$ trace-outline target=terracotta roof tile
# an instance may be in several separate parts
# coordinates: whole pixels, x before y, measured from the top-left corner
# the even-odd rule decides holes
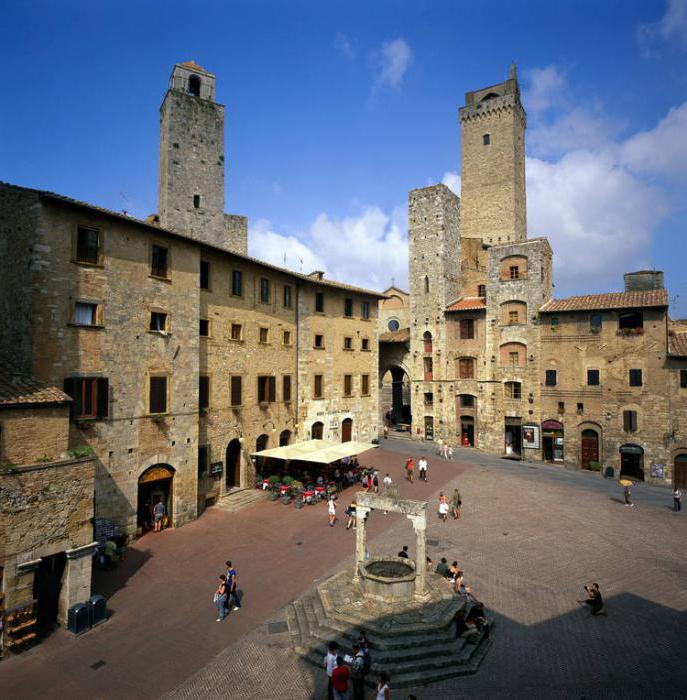
[[[199,65],[192,60],[176,64],[182,67],[187,69],[204,73],[208,75],[213,75],[208,71]]]
[[[678,333],[674,332],[669,334],[668,340],[669,354],[670,355],[682,357],[687,357],[687,332],[682,332]]]
[[[409,328],[404,328],[396,331],[390,331],[383,333],[379,335],[379,342],[392,342],[398,343],[405,342],[409,341],[410,335]]]
[[[447,306],[446,311],[465,311],[484,310],[486,307],[486,297],[464,297]]]
[[[24,405],[64,403],[71,401],[70,397],[58,388],[46,384],[30,376],[20,372],[5,363],[0,363],[0,407]]]
[[[655,290],[611,293],[593,295],[575,296],[557,300],[551,300],[538,309],[542,313],[579,311],[650,307],[661,307],[668,306],[668,294],[665,289]]]

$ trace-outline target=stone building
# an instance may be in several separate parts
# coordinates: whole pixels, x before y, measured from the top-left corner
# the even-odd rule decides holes
[[[0,617],[4,624],[0,628],[0,650],[21,647],[34,640],[40,632],[50,630],[56,622],[65,624],[69,607],[89,599],[91,588],[91,565],[94,548],[92,519],[93,514],[94,461],[92,456],[78,456],[89,450],[69,450],[69,415],[71,399],[64,392],[17,371],[6,363],[0,363]]]
[[[318,435],[332,439],[368,441],[377,436],[378,392],[377,292],[283,269],[247,256],[247,219],[224,214],[224,107],[215,102],[215,77],[192,62],[176,65],[161,108],[159,213],[143,220],[52,193],[4,184],[0,186],[0,358],[18,358],[26,372],[63,389],[73,398],[69,445],[88,444],[95,450],[96,515],[111,520],[131,534],[148,526],[152,504],[162,500],[175,527],[186,523],[235,488],[255,486],[254,452]]]
[[[461,127],[461,198],[440,184],[409,193],[410,313],[407,326],[380,336],[380,369],[410,383],[411,432],[414,439],[442,439],[457,445],[474,445],[514,459],[544,460],[571,467],[604,468],[660,483],[687,485],[687,325],[670,320],[662,272],[646,271],[625,274],[625,291],[556,300],[552,298],[552,250],[546,238],[527,238],[524,155],[526,119],[514,66],[507,81],[468,93],[459,114]],[[380,385],[385,399],[384,379],[380,373]],[[380,302],[380,318],[387,303]]]

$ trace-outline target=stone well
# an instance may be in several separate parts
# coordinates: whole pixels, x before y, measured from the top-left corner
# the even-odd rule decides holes
[[[412,600],[414,593],[416,574],[414,561],[398,557],[374,557],[359,564],[359,574],[361,590],[364,597],[386,603],[404,602]]]

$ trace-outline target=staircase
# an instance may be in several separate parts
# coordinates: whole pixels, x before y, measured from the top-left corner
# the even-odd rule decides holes
[[[212,507],[215,509],[227,512],[236,512],[256,502],[267,499],[267,494],[261,490],[254,488],[233,488]]]
[[[365,629],[371,644],[372,669],[366,680],[371,688],[376,682],[382,669],[391,675],[391,688],[412,687],[431,683],[454,677],[475,673],[491,645],[491,639],[482,635],[472,644],[463,639],[455,640],[455,626],[450,615],[443,623],[424,630],[404,631],[398,627],[394,630],[372,632],[366,624],[352,625],[328,615],[316,590],[293,602],[287,607],[286,618],[294,649],[303,658],[321,669],[329,641],[337,641],[342,654],[351,654],[353,642],[357,640],[360,629]]]

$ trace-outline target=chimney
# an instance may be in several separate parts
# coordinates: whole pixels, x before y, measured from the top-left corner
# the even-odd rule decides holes
[[[664,284],[663,271],[653,270],[644,270],[642,271],[630,272],[624,274],[624,284],[626,292],[640,291],[659,290],[664,289]]]

